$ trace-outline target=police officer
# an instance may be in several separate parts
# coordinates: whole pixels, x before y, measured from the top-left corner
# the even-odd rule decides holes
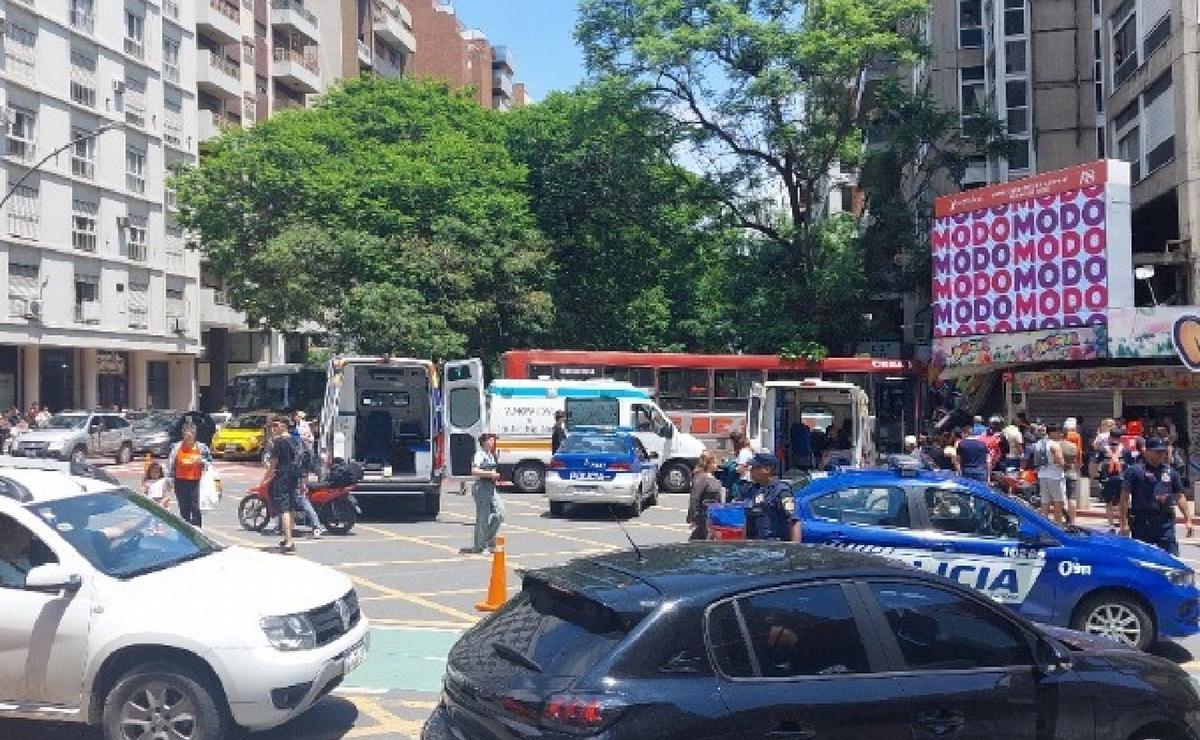
[[[1174,509],[1177,505],[1186,520],[1186,536],[1193,537],[1193,529],[1187,498],[1183,493],[1181,477],[1166,463],[1167,441],[1154,437],[1145,440],[1144,458],[1127,468],[1124,479],[1120,505],[1121,533],[1160,547],[1174,555],[1180,554],[1175,533]]]
[[[790,486],[776,476],[777,460],[771,453],[759,452],[751,458],[749,468],[751,483],[740,491],[740,500],[748,505],[746,516],[746,539],[767,540],[800,541],[800,526],[795,516],[794,496]]]

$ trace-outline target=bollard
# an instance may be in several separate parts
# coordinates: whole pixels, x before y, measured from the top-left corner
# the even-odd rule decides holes
[[[504,546],[505,542],[504,536],[497,536],[494,550],[490,580],[486,598],[475,606],[477,611],[486,612],[494,612],[502,606],[507,599],[506,571]]]

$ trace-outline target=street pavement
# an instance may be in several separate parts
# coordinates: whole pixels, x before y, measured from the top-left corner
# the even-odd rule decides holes
[[[492,563],[490,556],[461,555],[458,549],[471,545],[474,504],[470,496],[458,496],[458,484],[447,485],[440,517],[433,522],[399,503],[364,498],[365,516],[348,535],[309,539],[304,529],[297,540],[299,556],[339,569],[350,577],[358,589],[362,606],[373,624],[368,661],[348,677],[343,686],[302,717],[277,730],[251,736],[257,740],[332,740],[336,738],[417,739],[423,722],[435,706],[448,651],[461,633],[481,617],[473,606],[485,595]],[[604,510],[564,519],[550,517],[542,496],[505,494],[508,519],[504,527],[509,594],[519,590],[521,571],[554,565],[573,558],[628,548],[628,540]],[[279,538],[246,531],[237,524],[237,502],[262,475],[260,464],[218,462],[225,494],[217,510],[205,513],[204,530],[225,544],[272,550]],[[638,545],[680,541],[687,537],[686,495],[662,495],[659,504],[624,524]],[[39,723],[0,723],[0,740],[100,740],[100,732],[65,725],[49,728]],[[1179,663],[1200,680],[1200,640],[1200,635],[1183,641],[1160,643],[1154,651]],[[1181,556],[1200,571],[1200,539],[1186,540],[1180,527]],[[139,462],[106,468],[133,487],[140,479],[142,466]],[[1104,520],[1090,519],[1084,525],[1101,526]]]

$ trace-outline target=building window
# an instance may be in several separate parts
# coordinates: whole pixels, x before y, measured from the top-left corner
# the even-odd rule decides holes
[[[73,143],[71,147],[71,170],[73,175],[87,179],[94,179],[95,173],[96,147],[96,140],[94,136],[89,136],[90,132],[76,128],[72,130]]]
[[[186,315],[184,300],[184,288],[177,286],[172,286],[168,285],[165,291],[166,303],[167,330],[173,332],[178,319],[183,319]]]
[[[94,274],[84,274],[76,273],[75,278],[75,319],[77,323],[96,324],[100,323],[99,298],[99,277]]]
[[[36,180],[31,178],[24,184],[13,189],[13,193],[8,203],[7,225],[9,234],[15,237],[33,240],[38,238],[40,222],[40,209],[39,186]]]
[[[8,266],[9,276],[8,294],[9,298],[9,316],[23,317],[29,309],[29,304],[38,298],[40,293],[39,274],[39,265],[10,261]]]
[[[1014,135],[1029,134],[1029,126],[1028,83],[1024,80],[1010,80],[1005,84],[1007,111],[1007,129],[1009,134]]]
[[[71,70],[70,95],[72,102],[90,108],[94,108],[96,104],[96,89],[95,84],[96,58],[78,50],[72,49],[70,54]]]
[[[164,36],[163,41],[163,77],[169,81],[174,82],[179,82],[179,67],[180,41]]]
[[[1134,0],[1127,0],[1111,19],[1111,49],[1114,87],[1118,87],[1131,76],[1138,66],[1136,6]]]
[[[1133,182],[1138,182],[1141,178],[1141,169],[1140,165],[1141,151],[1140,128],[1135,126],[1117,140],[1117,157],[1131,164],[1131,177]]]
[[[1028,66],[1025,40],[1010,40],[1005,43],[1005,70],[1007,75],[1025,75],[1028,71]]]
[[[964,67],[960,69],[960,110],[962,118],[968,118],[987,109],[986,98],[987,93],[985,68],[981,66],[975,67]]]
[[[983,32],[982,21],[983,17],[982,0],[959,0],[959,48],[979,48],[983,46]]]
[[[163,0],[162,7],[162,12],[165,17],[178,21],[180,17],[180,5],[178,0]]]
[[[12,78],[26,82],[34,82],[36,78],[36,31],[20,25],[9,19],[3,39],[5,62],[5,69]]]
[[[1142,58],[1147,59],[1171,37],[1171,16],[1169,3],[1145,0],[1142,7],[1144,21],[1143,27],[1149,29],[1143,41]]]
[[[7,112],[8,118],[8,129],[6,141],[6,152],[8,156],[26,162],[32,161],[36,154],[36,111],[14,106],[10,106]]]
[[[91,35],[94,31],[94,14],[93,10],[94,0],[70,0],[69,15],[69,21],[72,28],[76,30]]]
[[[1104,127],[1097,127],[1096,133],[1097,159],[1103,159],[1106,157],[1106,131]]]
[[[144,59],[144,17],[127,8],[125,12],[125,26],[124,49],[125,53],[138,59]]]
[[[128,328],[145,329],[148,325],[149,303],[148,299],[149,289],[148,281],[143,280],[137,281],[131,279],[128,285],[127,304]]]
[[[147,239],[147,216],[130,216],[127,232],[127,255],[129,259],[136,261],[146,261],[148,256]]]
[[[1173,93],[1171,69],[1169,68],[1147,88],[1143,94],[1142,119],[1146,157],[1146,173],[1149,174],[1173,159],[1175,154],[1174,147],[1175,104]]]
[[[129,147],[126,153],[126,188],[131,191],[140,194],[145,192],[145,178],[146,150]]]
[[[146,128],[146,84],[145,80],[133,77],[126,77],[126,89],[122,96],[126,122],[139,128]]]
[[[1025,14],[1026,6],[1025,0],[1004,0],[1004,32],[1006,37],[1021,36],[1025,36],[1026,24]]]
[[[72,204],[72,247],[83,251],[92,252],[97,251],[97,223],[98,207],[97,203],[76,198]]]

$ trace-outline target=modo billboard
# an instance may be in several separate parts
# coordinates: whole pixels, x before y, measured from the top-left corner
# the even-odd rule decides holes
[[[1106,325],[1109,306],[1133,305],[1130,248],[1129,167],[1123,162],[1102,161],[1004,184],[939,198],[935,206],[935,222],[931,232],[934,337],[985,335]]]

